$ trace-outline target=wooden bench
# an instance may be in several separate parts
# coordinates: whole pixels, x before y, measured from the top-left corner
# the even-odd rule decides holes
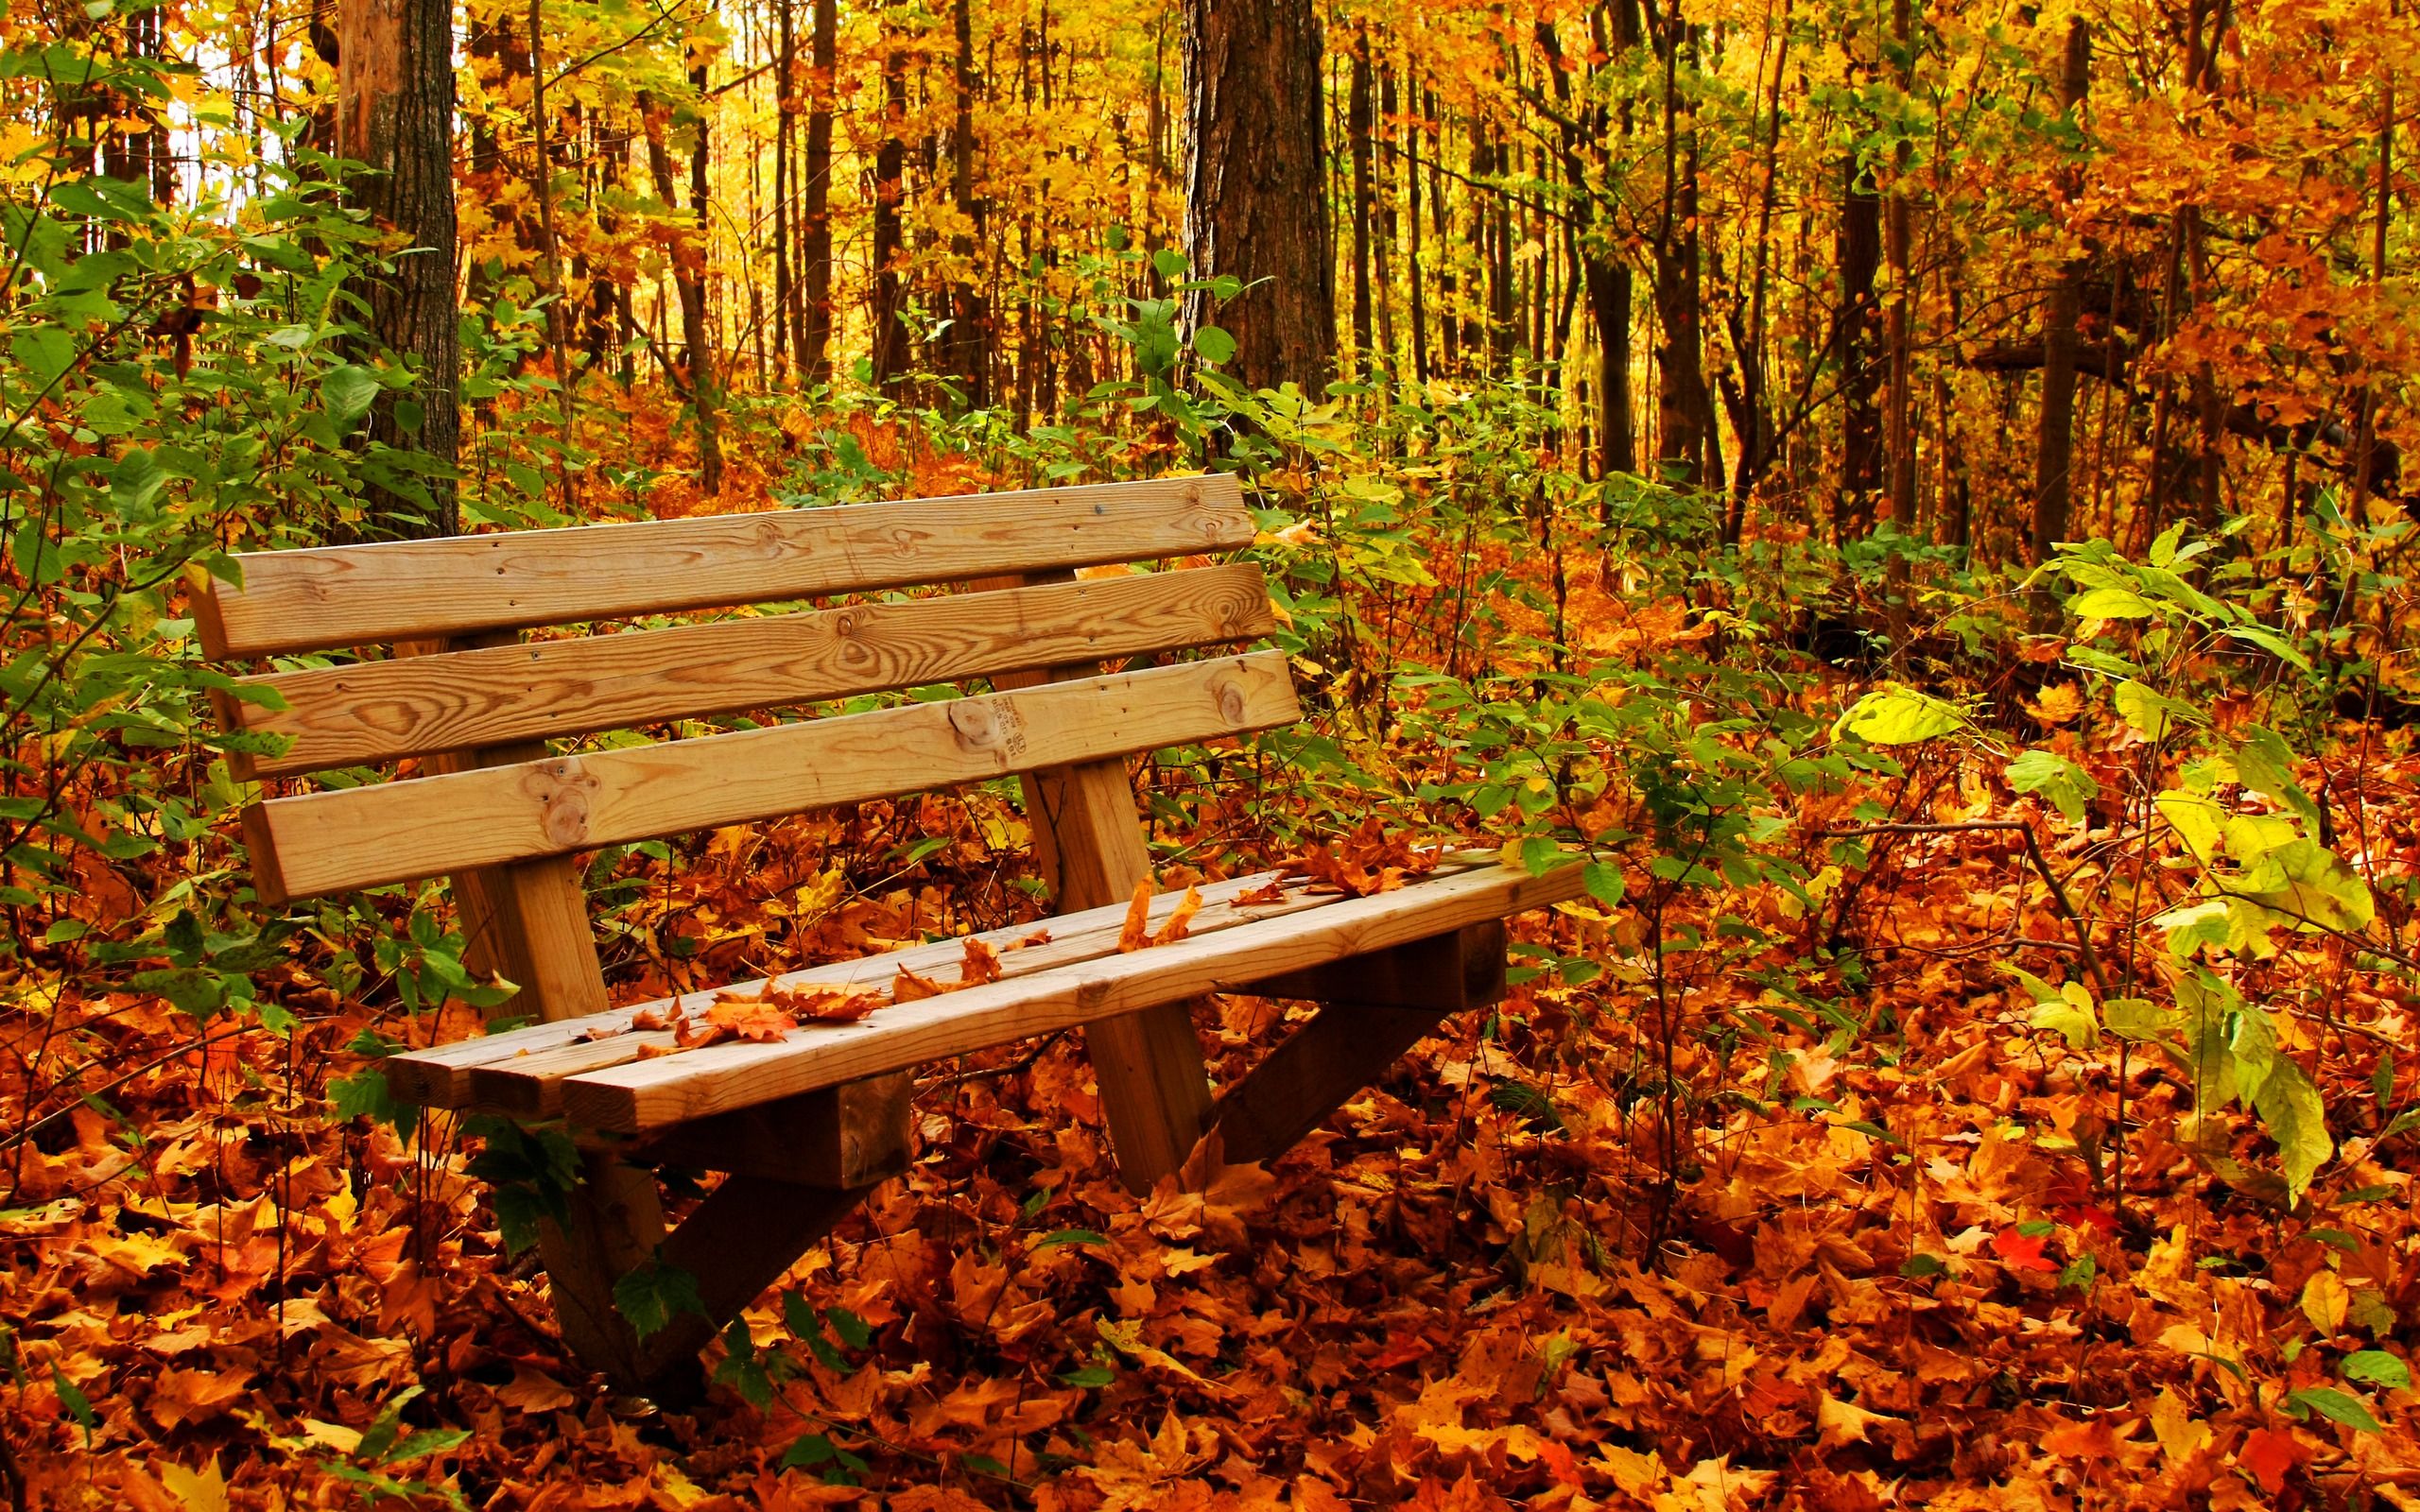
[[[581,1181],[540,1240],[564,1339],[585,1363],[633,1389],[694,1368],[696,1353],[873,1186],[905,1167],[911,1071],[935,1060],[1069,1027],[1081,1029],[1122,1177],[1138,1191],[1181,1169],[1212,1129],[1234,1162],[1278,1156],[1451,1012],[1495,1001],[1504,984],[1504,917],[1578,895],[1576,864],[1541,875],[1458,856],[1397,890],[1342,897],[1270,874],[1208,885],[1183,937],[1121,951],[1132,897],[1151,871],[1126,760],[1131,754],[1282,727],[1301,717],[1284,655],[1271,651],[1146,665],[1157,653],[1254,641],[1274,624],[1264,582],[1249,564],[1201,565],[1078,581],[1074,568],[1143,559],[1201,563],[1253,540],[1234,479],[1206,477],[251,555],[197,605],[199,633],[214,660],[389,644],[390,657],[243,678],[284,700],[222,699],[222,718],[282,747],[241,759],[239,776],[261,779],[411,761],[409,777],[268,799],[245,815],[256,889],[267,903],[447,875],[478,966],[519,987],[499,1013],[540,1022],[388,1061],[396,1093],[427,1106],[565,1122],[583,1149]],[[775,977],[777,1001],[862,991],[887,1000],[867,1018],[683,1048],[674,1026],[732,990],[612,1009],[586,913],[581,851],[1009,775],[1020,776],[1038,864],[1062,913],[1046,923],[913,949]],[[1241,1081],[1214,1097],[1189,1009],[1206,994],[1242,988],[1322,1006]],[[686,739],[555,751],[548,740],[978,679],[994,692]],[[913,585],[959,585],[956,593],[536,641],[527,628],[857,594]],[[705,1306],[642,1340],[614,1308],[614,1282],[651,1262],[692,1273]],[[650,1165],[730,1173],[668,1233]],[[890,1002],[902,969],[954,991]],[[1178,898],[1158,896],[1148,927],[1163,934]]]

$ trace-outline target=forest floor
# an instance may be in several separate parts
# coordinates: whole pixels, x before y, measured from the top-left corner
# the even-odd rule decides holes
[[[80,1035],[106,1044],[118,1084],[9,1149],[0,1301],[16,1370],[1,1388],[17,1504],[197,1512],[411,1500],[478,1507],[1302,1508],[2420,1506],[2409,1391],[2378,1392],[2377,1432],[2287,1406],[2293,1391],[2326,1387],[2343,1352],[2406,1339],[2420,1298],[2409,1135],[2374,1149],[2392,1097],[2371,1093],[2384,1048],[2412,1043],[2408,1005],[2343,987],[2342,945],[2306,945],[2259,970],[2334,1108],[2340,1153],[2295,1211],[2221,1183],[2172,1141],[2181,1089],[2150,1057],[2078,1051],[2036,1027],[2003,959],[2046,971],[2066,934],[2009,831],[1899,838],[1859,877],[1827,877],[1815,914],[1776,887],[1737,888],[1664,919],[1665,933],[1741,919],[1769,932],[1769,958],[1676,954],[1653,980],[1636,912],[1581,906],[1518,920],[1516,935],[1606,965],[1593,983],[1524,982],[1497,1013],[1455,1021],[1280,1161],[1134,1197],[1115,1179],[1080,1044],[1011,1047],[925,1078],[916,1160],[746,1317],[755,1359],[726,1366],[703,1404],[677,1411],[606,1392],[563,1353],[539,1273],[505,1255],[484,1188],[464,1175],[460,1130],[430,1120],[417,1147],[321,1100],[358,1030],[397,1022],[392,1001],[339,1000],[298,959],[270,992],[303,1020],[293,1038],[234,1031],[194,1049],[192,1023],[159,1000],[112,993],[8,1018],[9,1036]],[[1006,858],[1013,814],[970,793],[728,833],[677,868],[634,861],[641,895],[606,946],[623,997],[1039,914]],[[2327,789],[2363,826],[2373,877],[2411,876],[2420,859],[2420,765],[2381,734],[2355,731]],[[1854,1025],[1819,1039],[1779,1028],[1755,968],[1850,957]],[[1232,996],[1198,1023],[1214,1070],[1230,1075],[1273,1039],[1287,1005]],[[1945,757],[1930,817],[2043,821],[2034,802]],[[1783,814],[1807,851],[1880,783]],[[1637,626],[1582,566],[1569,586],[1575,623]],[[1224,873],[1272,858],[1221,837],[1186,857]],[[2106,828],[2059,841],[2063,867],[2107,846]],[[2123,749],[2069,752],[2118,783]],[[919,837],[947,841],[905,869],[884,859]],[[1808,700],[1833,711],[1857,690],[1834,681]],[[95,881],[95,910],[138,904]],[[470,1032],[464,1008],[419,1037]]]

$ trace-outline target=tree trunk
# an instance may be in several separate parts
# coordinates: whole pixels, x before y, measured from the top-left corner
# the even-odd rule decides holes
[[[1336,343],[1333,256],[1322,186],[1324,161],[1320,23],[1309,0],[1182,0],[1189,154],[1185,241],[1195,277],[1230,275],[1250,287],[1215,313],[1206,290],[1187,295],[1184,316],[1188,330],[1219,323],[1236,339],[1236,351],[1229,370],[1254,388],[1294,382],[1309,394],[1320,394],[1333,363]]]
[[[904,308],[902,213],[907,146],[904,137],[907,111],[906,49],[894,30],[887,39],[882,70],[881,136],[876,154],[872,229],[871,357],[875,383],[886,390],[895,387],[908,368],[906,332],[899,318]]]
[[[720,490],[721,462],[715,428],[715,369],[707,340],[703,280],[709,225],[703,168],[708,148],[702,116],[691,166],[693,213],[697,224],[692,243],[675,245],[672,262],[676,294],[681,315],[683,352],[682,370],[675,376],[691,402],[700,450],[701,490],[711,495]],[[642,95],[641,103],[649,167],[657,196],[669,213],[677,210],[677,195],[662,109]],[[702,66],[693,77],[702,106],[704,95]]]
[[[952,13],[956,47],[955,107],[951,154],[952,194],[959,215],[970,229],[952,237],[952,253],[958,272],[952,292],[952,323],[949,329],[950,371],[957,377],[966,408],[980,409],[990,406],[990,317],[987,301],[974,282],[977,249],[986,242],[986,207],[976,196],[974,173],[974,101],[978,83],[973,53],[970,0],[954,0]]]
[[[796,111],[797,60],[792,0],[775,0],[777,37],[775,62],[776,91],[776,125],[773,165],[772,210],[774,273],[773,348],[775,371],[786,380],[798,324],[796,311],[798,292],[790,256],[790,228],[794,198],[791,180]]]
[[[1886,206],[1885,242],[1891,286],[1886,340],[1888,370],[1885,403],[1885,422],[1890,517],[1902,535],[1913,536],[1917,521],[1912,359],[1913,331],[1912,213],[1905,182],[1894,182]],[[1899,82],[1903,95],[1911,89],[1915,57],[1910,0],[1893,0],[1893,32],[1899,50]],[[1911,146],[1903,138],[1894,151],[1896,173],[1903,181],[1912,163]]]
[[[1835,541],[1841,544],[1868,534],[1874,524],[1874,504],[1882,483],[1882,424],[1879,399],[1884,366],[1878,348],[1879,324],[1875,284],[1882,258],[1881,200],[1862,180],[1860,165],[1853,155],[1841,163],[1843,196],[1837,243],[1837,269],[1841,301],[1837,324],[1838,385],[1842,405],[1842,474],[1834,512]]]
[[[347,194],[376,226],[401,232],[413,249],[396,258],[393,274],[362,280],[371,330],[379,343],[413,363],[419,377],[416,424],[390,391],[381,391],[365,426],[371,440],[421,452],[443,470],[424,481],[430,499],[426,508],[374,482],[366,490],[363,534],[373,536],[448,535],[459,530],[455,481],[459,428],[456,399],[459,364],[454,272],[456,247],[452,134],[455,97],[451,4],[444,0],[348,0],[339,12],[337,153],[377,170],[350,180]]]
[[[2071,259],[2060,273],[2047,299],[2044,321],[2045,345],[2040,421],[2036,440],[2033,510],[2028,554],[2032,564],[2045,560],[2068,532],[2080,322],[2085,265],[2082,259]],[[2072,116],[2088,91],[2091,46],[2089,27],[2082,18],[2070,20],[2061,83],[2061,108]],[[2073,169],[2061,173],[2063,196],[2073,196],[2082,187]]]
[[[1357,361],[1365,360],[1373,342],[1372,260],[1371,236],[1373,215],[1372,182],[1373,72],[1368,55],[1367,38],[1357,38],[1350,67],[1349,101],[1346,123],[1350,156],[1353,265],[1352,317],[1353,344]]]
[[[829,351],[832,330],[833,249],[829,212],[834,109],[838,0],[814,0],[810,46],[810,100],[801,184],[800,232],[801,291],[795,306],[796,332],[794,342],[803,379],[810,385],[827,383],[831,380]]]
[[[1703,366],[1701,285],[1698,271],[1700,237],[1697,222],[1697,156],[1693,145],[1684,141],[1677,78],[1678,55],[1684,44],[1686,25],[1676,12],[1668,14],[1657,43],[1664,72],[1662,97],[1664,183],[1654,242],[1654,299],[1660,336],[1657,352],[1657,461],[1667,475],[1685,487],[1706,482],[1704,422],[1709,411]],[[1694,122],[1685,131],[1694,137]]]

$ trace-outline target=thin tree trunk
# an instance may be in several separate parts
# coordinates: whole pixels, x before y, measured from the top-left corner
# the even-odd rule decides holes
[[[791,180],[796,112],[797,60],[792,0],[774,0],[777,30],[776,71],[776,125],[773,169],[772,212],[774,266],[773,352],[776,373],[786,380],[795,333],[797,291],[790,257],[790,227],[793,195]]]
[[[1352,302],[1353,345],[1357,362],[1365,361],[1374,338],[1371,235],[1373,214],[1372,175],[1373,75],[1365,34],[1357,38],[1351,60],[1346,128],[1350,156],[1353,266]]]
[[[1912,388],[1913,283],[1911,267],[1911,208],[1904,182],[1911,163],[1911,145],[1902,138],[1895,150],[1896,174],[1885,211],[1885,247],[1891,291],[1885,336],[1888,366],[1885,404],[1885,446],[1888,461],[1888,492],[1891,519],[1902,536],[1913,537],[1917,521],[1917,504]],[[1914,48],[1910,0],[1893,0],[1893,33],[1900,52],[1899,83],[1903,94],[1912,86]]]
[[[953,0],[952,17],[956,47],[955,105],[951,158],[953,199],[963,223],[972,229],[953,236],[952,251],[958,276],[952,291],[951,369],[958,379],[965,405],[970,409],[987,408],[991,402],[990,315],[986,301],[973,280],[977,248],[986,240],[987,207],[976,198],[974,169],[974,101],[979,81],[975,71],[969,0]]]
[[[1843,196],[1837,245],[1840,310],[1838,319],[1839,390],[1842,407],[1842,475],[1834,513],[1835,541],[1842,544],[1867,535],[1874,524],[1874,503],[1882,480],[1882,424],[1879,399],[1882,372],[1875,281],[1882,260],[1881,200],[1862,180],[1860,165],[1854,154],[1841,162]]]
[[[2079,257],[2063,268],[2045,304],[2041,416],[2035,449],[2034,502],[2028,556],[2034,564],[2045,560],[2068,533],[2078,352],[2085,265]],[[2091,32],[2083,18],[2072,18],[2068,27],[2061,82],[2061,109],[2072,117],[2089,92]],[[2073,170],[2065,170],[2060,184],[2064,196],[2080,193],[2081,181]]]
[[[907,110],[906,49],[895,30],[887,38],[882,71],[881,135],[876,154],[872,230],[873,280],[871,349],[873,371],[878,387],[895,389],[908,368],[907,335],[900,318],[904,309],[902,203],[904,196],[907,146],[904,136]]]
[[[674,376],[691,404],[700,449],[701,489],[710,495],[719,491],[721,466],[714,416],[714,369],[706,336],[703,277],[708,224],[700,167],[708,149],[701,118],[699,142],[692,163],[694,241],[675,244],[672,260],[673,281],[682,321],[683,362]],[[643,94],[641,101],[649,170],[657,195],[668,213],[678,213],[676,182],[665,129],[666,111]]]
[[[830,355],[833,310],[833,246],[828,208],[832,164],[838,0],[813,0],[810,49],[810,97],[801,184],[800,231],[801,290],[795,308],[797,330],[794,343],[803,378],[808,385],[828,384],[832,377]]]
[[[412,361],[420,383],[408,411],[387,390],[372,405],[365,429],[372,441],[419,452],[440,466],[424,483],[430,499],[426,507],[372,480],[366,489],[362,534],[377,536],[451,535],[459,530],[455,481],[459,430],[457,396],[459,362],[455,281],[456,231],[452,146],[455,90],[451,6],[448,0],[348,0],[339,12],[337,152],[378,170],[350,180],[347,192],[375,225],[403,232],[413,250],[398,258],[392,275],[364,279],[370,328],[378,342]]]

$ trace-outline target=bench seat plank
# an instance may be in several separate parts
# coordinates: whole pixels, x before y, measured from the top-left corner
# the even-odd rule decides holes
[[[628,1026],[640,1015],[663,1018],[701,1013],[728,993],[753,994],[769,985],[784,990],[886,990],[902,969],[948,986],[959,985],[965,951],[963,936],[710,988],[571,1020],[537,1024],[392,1057],[383,1064],[396,1096],[426,1106],[535,1117],[559,1116],[562,1080],[668,1049],[676,1043],[670,1031],[631,1031]],[[996,955],[1004,981],[1114,954],[1131,905],[1112,905],[973,935]],[[1336,896],[1312,893],[1304,883],[1270,870],[1201,885],[1201,907],[1190,922],[1189,935],[1200,937],[1258,919],[1333,903]],[[1148,904],[1147,928],[1161,931],[1182,900],[1180,892],[1159,892]],[[1451,875],[1489,862],[1474,854],[1441,861],[1440,873]],[[1283,886],[1283,902],[1262,901],[1272,886]],[[1041,933],[1048,939],[1024,945]]]
[[[290,740],[282,754],[234,757],[239,778],[268,777],[754,709],[771,708],[1046,666],[1258,639],[1274,626],[1261,574],[1247,564],[757,617],[565,640],[531,642],[238,679],[280,694],[285,709],[229,699],[227,710],[249,732]]]
[[[272,902],[744,822],[1283,726],[1301,717],[1283,653],[1270,651],[638,747],[575,755],[269,800],[245,813],[257,891]]]
[[[1118,1016],[1211,992],[1244,989],[1268,977],[1395,946],[1580,896],[1582,867],[1574,862],[1535,877],[1520,867],[1486,866],[1368,897],[1349,898],[1136,952],[1112,954],[889,1007],[855,1023],[804,1026],[775,1043],[724,1042],[585,1073],[563,1082],[563,1115],[575,1125],[610,1132],[635,1133]]]
[[[1234,476],[1213,475],[238,555],[241,585],[215,579],[196,604],[197,631],[212,660],[324,649],[962,580],[990,573],[1036,571],[1218,552],[1250,545],[1255,533]]]

